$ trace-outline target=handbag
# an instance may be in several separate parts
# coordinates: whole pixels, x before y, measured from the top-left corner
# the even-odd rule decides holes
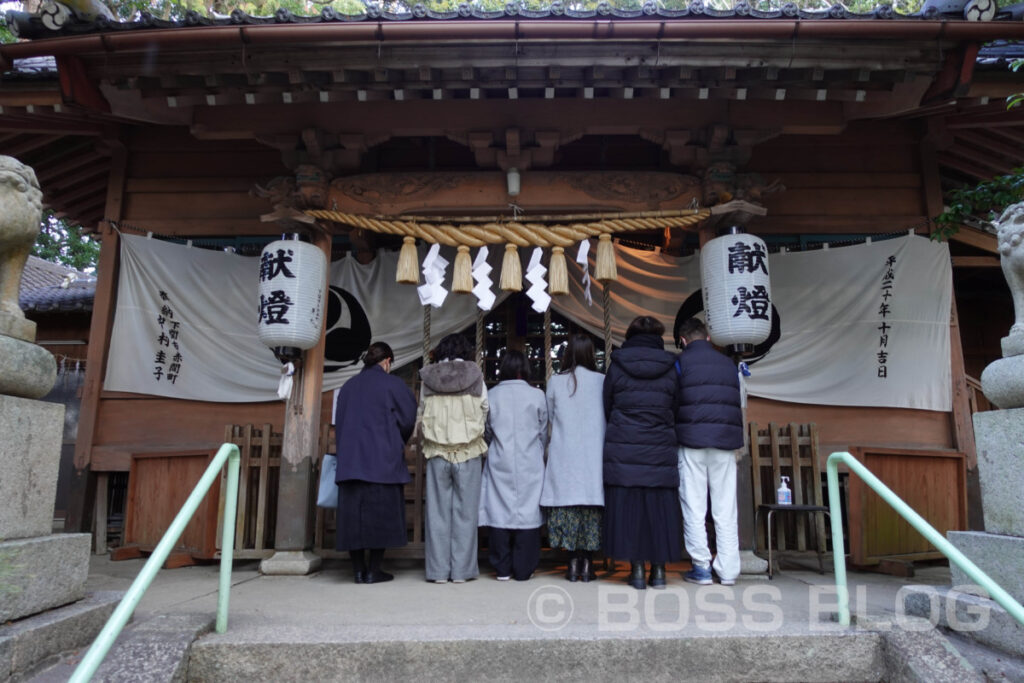
[[[322,459],[317,502],[317,507],[328,508],[336,508],[338,503],[338,487],[335,480],[337,463],[335,455],[325,454]]]

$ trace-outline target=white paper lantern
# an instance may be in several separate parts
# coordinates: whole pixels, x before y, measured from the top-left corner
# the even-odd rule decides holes
[[[733,232],[708,241],[700,251],[703,296],[706,324],[712,343],[739,353],[750,352],[754,346],[766,340],[771,332],[772,313],[766,242],[755,236],[741,232],[739,228],[732,228]]]
[[[281,240],[267,244],[262,253],[260,263],[258,334],[261,342],[271,348],[282,347],[309,349],[316,345],[320,337],[324,312],[327,261],[323,251],[314,245],[296,240]]]

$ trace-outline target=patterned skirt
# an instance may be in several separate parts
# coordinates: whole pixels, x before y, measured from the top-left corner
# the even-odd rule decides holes
[[[594,506],[547,507],[547,522],[549,545],[553,548],[558,548],[574,551],[595,551],[601,548],[601,524],[603,508]]]

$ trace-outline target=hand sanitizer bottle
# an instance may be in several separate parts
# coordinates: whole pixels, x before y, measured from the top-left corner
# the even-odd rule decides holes
[[[792,504],[792,493],[787,484],[790,478],[787,476],[781,476],[781,485],[777,491],[777,504],[782,505],[788,505]]]

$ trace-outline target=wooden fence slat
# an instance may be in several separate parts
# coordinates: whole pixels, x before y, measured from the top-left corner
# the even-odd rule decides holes
[[[772,422],[769,426],[770,451],[771,457],[773,475],[771,488],[773,497],[770,502],[775,503],[774,492],[779,485],[781,473],[780,439],[778,423]],[[777,521],[781,518],[777,518],[775,534],[779,549],[787,547],[786,542],[785,526]]]
[[[810,448],[813,492],[813,505],[824,505],[824,497],[822,486],[820,460],[818,454],[818,431],[816,423],[809,423],[808,428],[808,437]],[[816,545],[820,548],[826,543],[826,535],[824,515],[813,515],[815,522]]]
[[[258,482],[258,486],[256,520],[254,546],[255,550],[265,550],[265,533],[267,493],[269,474],[269,460],[271,436],[271,424],[264,424],[261,436]]]
[[[790,485],[792,489],[792,499],[794,504],[799,505],[804,504],[804,483],[802,473],[800,451],[799,425],[791,422],[788,427],[790,435],[792,466]],[[804,552],[807,548],[807,542],[804,519],[795,519],[797,542],[797,549]]]
[[[251,456],[252,425],[232,425],[233,441],[240,446],[239,488],[237,502],[236,535],[235,548],[243,549],[248,547],[245,536],[247,518],[249,471]]]
[[[750,447],[752,458],[752,482],[754,494],[755,512],[759,505],[763,503],[762,496],[760,441],[758,431],[758,426],[756,422],[751,422],[749,425],[749,433]],[[757,547],[762,548],[766,548],[766,540],[763,525],[758,524],[758,528],[755,529]]]

